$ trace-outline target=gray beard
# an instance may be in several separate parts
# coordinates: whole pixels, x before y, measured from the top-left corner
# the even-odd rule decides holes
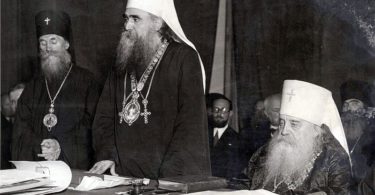
[[[148,64],[152,59],[156,51],[157,51],[158,43],[153,40],[155,40],[151,33],[152,32],[148,32],[145,38],[139,37],[131,33],[133,32],[124,31],[121,35],[121,38],[118,45],[117,49],[116,66],[116,70],[119,74],[123,74],[127,71],[128,72],[135,72],[139,78],[141,74],[142,75]]]
[[[71,62],[71,55],[65,50],[64,50],[60,52],[51,51],[47,53],[42,51],[40,53],[41,66],[42,72],[46,79],[51,82],[58,81],[60,81],[66,74],[70,66]]]
[[[296,181],[304,176],[307,164],[311,162],[314,155],[321,149],[322,143],[320,136],[318,139],[311,136],[302,136],[306,139],[302,140],[294,140],[289,139],[285,141],[280,136],[278,133],[272,139],[267,149],[268,150],[267,157],[265,164],[266,174],[265,176],[264,185],[275,180],[280,181],[285,179],[289,179],[292,181]]]
[[[344,129],[346,137],[348,141],[349,146],[353,145],[353,142],[357,142],[356,141],[363,133],[366,129],[368,124],[368,120],[365,118],[349,112],[345,113],[344,112],[341,118],[342,118],[342,122]]]

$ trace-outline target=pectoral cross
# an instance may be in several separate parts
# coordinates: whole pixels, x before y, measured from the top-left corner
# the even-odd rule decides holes
[[[286,94],[289,95],[289,103],[291,101],[292,97],[296,95],[296,94],[293,93],[294,89],[291,89],[291,92]]]
[[[148,124],[148,115],[151,115],[151,111],[150,113],[147,108],[148,101],[149,100],[146,99],[142,100],[142,102],[144,106],[144,112],[143,112],[139,115],[144,116],[144,123],[147,124]]]
[[[46,25],[50,25],[49,24],[50,19],[48,17],[44,20],[46,23]]]

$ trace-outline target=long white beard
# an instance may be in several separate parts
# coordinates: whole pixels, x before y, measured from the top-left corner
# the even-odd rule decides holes
[[[270,181],[277,179],[278,181],[286,179],[293,181],[295,181],[300,178],[305,174],[306,165],[311,162],[313,157],[315,153],[321,146],[321,141],[320,141],[312,136],[303,136],[299,140],[295,140],[291,137],[287,138],[278,134],[273,137],[269,145],[268,150],[268,155],[265,163],[266,173],[266,177],[264,181],[265,185]]]

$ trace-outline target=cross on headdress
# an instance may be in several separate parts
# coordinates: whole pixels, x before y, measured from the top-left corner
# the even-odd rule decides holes
[[[289,96],[289,103],[291,101],[292,97],[296,95],[296,94],[293,93],[294,89],[291,89],[291,92],[286,94]]]
[[[50,20],[48,17],[44,20],[46,23],[46,25],[48,25]]]

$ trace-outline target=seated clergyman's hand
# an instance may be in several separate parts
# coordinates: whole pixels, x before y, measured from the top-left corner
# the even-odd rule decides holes
[[[113,175],[117,176],[119,175],[115,173],[115,165],[114,161],[108,160],[104,160],[96,163],[95,164],[89,171],[89,173],[102,174],[108,169],[110,169],[110,173]]]
[[[53,139],[44,139],[41,144],[41,148],[42,154],[38,154],[38,157],[42,157],[46,159],[46,160],[53,161],[58,159],[60,155],[61,149],[59,144],[57,140]]]

